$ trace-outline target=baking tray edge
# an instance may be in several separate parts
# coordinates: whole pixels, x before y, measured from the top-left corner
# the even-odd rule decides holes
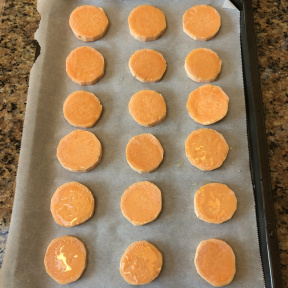
[[[266,288],[283,288],[279,250],[278,244],[276,225],[271,184],[267,144],[266,133],[264,118],[258,62],[257,51],[254,30],[254,22],[251,2],[247,0],[230,0],[240,11],[241,46],[244,84],[246,105],[248,141],[250,156],[250,166],[256,209],[256,213],[258,234],[260,251],[265,284]]]

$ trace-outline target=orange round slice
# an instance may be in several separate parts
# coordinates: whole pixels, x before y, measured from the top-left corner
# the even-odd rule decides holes
[[[89,189],[85,186],[77,182],[71,182],[62,185],[57,189],[52,197],[51,202],[50,209],[53,217],[56,223],[62,226],[66,227],[70,227],[78,225],[90,219],[93,214],[94,210],[94,198],[92,194]]]
[[[66,99],[63,106],[63,111],[65,119],[73,126],[78,127],[85,128],[89,128],[95,125],[100,117],[102,110],[102,106],[98,98],[92,93],[84,91],[76,91],[69,95]]]
[[[157,138],[151,134],[145,133],[131,138],[126,147],[126,157],[128,163],[132,169],[139,173],[147,173],[155,171],[161,163],[163,159],[164,150],[161,144]]]
[[[90,5],[84,5],[76,8],[71,14],[69,20],[69,24],[73,32],[78,39],[85,42],[95,41],[103,37],[108,27],[109,23],[107,16],[102,8]]]
[[[79,47],[72,51],[69,55],[66,60],[66,71],[70,79],[74,82],[80,85],[91,85],[96,83],[104,74],[104,68],[105,64],[104,62],[104,58],[101,53],[96,50],[92,48],[87,46],[82,46],[84,47]]]
[[[130,58],[129,63],[129,67],[132,74],[136,79],[143,83],[158,82],[163,76],[166,70],[166,61],[161,53],[151,49],[142,49],[134,52]]]
[[[130,33],[134,38],[140,41],[150,41],[158,39],[164,32],[166,28],[166,22],[164,13],[159,9],[153,6],[149,5],[141,5],[132,10],[129,16],[128,21],[129,25]]]
[[[216,169],[220,167],[225,160],[228,154],[229,147],[226,141],[222,135],[218,132],[212,129],[199,129],[192,132],[188,137],[185,144],[186,155],[192,165],[204,171],[208,171]]]
[[[185,61],[185,69],[187,74],[189,78],[196,82],[213,82],[218,76],[221,70],[222,62],[218,55],[210,49],[204,48],[199,48],[191,51],[188,55]]]
[[[102,149],[101,144],[97,137],[93,133],[86,131],[81,130],[77,130],[68,134],[62,138],[57,148],[57,157],[59,161],[64,168],[73,172],[87,172],[93,169],[100,163],[102,156]]]
[[[216,287],[221,287],[227,285],[232,282],[233,279],[236,272],[235,257],[234,253],[231,247],[225,242],[221,240],[217,239],[209,239],[207,240],[201,241],[197,248],[196,253],[195,260],[194,260],[197,271],[200,276],[210,284]]]
[[[190,116],[196,122],[203,125],[209,125],[215,123],[219,121],[225,117],[228,111],[229,98],[226,94],[220,87],[208,84],[200,87],[191,92],[188,99],[186,106]]]
[[[199,188],[195,195],[194,200],[194,206],[195,212],[198,218],[209,223],[219,224],[231,219],[237,208],[237,199],[234,192],[227,186],[223,184],[219,183],[209,183]]]
[[[148,181],[144,181],[135,183],[126,189],[121,198],[121,209],[122,213],[126,219],[136,226],[140,226],[146,224],[155,220],[158,216],[161,211],[162,207],[162,201],[161,192],[159,188],[154,184]]]
[[[151,127],[156,125],[162,122],[166,117],[166,104],[163,96],[155,91],[149,90],[142,90],[133,95],[129,103],[129,111],[131,115],[137,123],[143,126],[147,127]]]
[[[183,31],[190,37],[195,40],[204,41],[210,40],[215,37],[218,32],[220,28],[221,24],[221,18],[219,14],[216,9],[208,5],[196,5],[186,11],[183,17]]]
[[[60,284],[67,284],[75,281],[79,279],[83,273],[86,267],[87,259],[87,253],[85,245],[78,238],[70,236],[64,236],[59,238],[54,239],[49,245],[46,252],[44,260],[44,264],[47,272],[54,280]]]
[[[120,272],[125,281],[132,285],[140,285],[147,284],[153,281],[159,275],[162,268],[163,261],[161,252],[152,244],[146,241],[138,241],[131,244],[127,249],[121,259],[120,264]]]

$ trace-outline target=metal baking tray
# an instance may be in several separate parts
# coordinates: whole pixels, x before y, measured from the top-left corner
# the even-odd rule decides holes
[[[242,59],[247,118],[247,128],[250,157],[250,169],[252,178],[255,201],[258,234],[261,257],[265,283],[266,288],[281,288],[283,287],[276,227],[271,185],[268,154],[263,111],[261,90],[255,37],[254,32],[254,23],[253,18],[252,5],[249,0],[230,0],[237,7],[240,12],[241,40]],[[36,54],[35,61],[40,53],[40,47],[37,42]]]
[[[263,111],[262,99],[256,46],[254,31],[253,13],[251,1],[247,0],[230,0],[240,10],[241,39],[241,43],[244,83],[247,117],[248,141],[250,156],[250,163],[255,201],[258,233],[262,265],[264,274],[265,284],[267,288],[279,288],[283,287],[277,235],[271,185],[269,163]]]

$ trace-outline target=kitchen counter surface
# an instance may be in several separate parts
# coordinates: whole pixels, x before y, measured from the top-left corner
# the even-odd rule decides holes
[[[266,129],[273,195],[276,218],[284,287],[288,287],[288,199],[287,195],[288,189],[288,99],[288,67],[287,63],[288,55],[288,0],[252,0],[254,16],[255,30],[258,52],[258,56]],[[40,17],[36,11],[37,0],[22,1],[18,0],[6,0],[3,8],[0,29],[0,93],[1,97],[0,108],[0,227],[0,267],[2,264],[11,216],[14,197],[16,174],[19,156],[23,124],[24,119],[30,70],[34,62],[36,47],[36,42],[33,37],[39,23]]]

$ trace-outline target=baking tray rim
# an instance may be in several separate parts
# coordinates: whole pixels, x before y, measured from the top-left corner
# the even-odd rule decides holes
[[[275,213],[274,211],[272,189],[271,183],[267,143],[264,113],[259,71],[256,39],[254,29],[254,21],[251,1],[245,0],[230,0],[240,12],[240,24],[241,46],[243,75],[247,120],[247,130],[249,151],[250,167],[255,203],[257,225],[260,253],[265,284],[266,288],[284,288],[282,280],[280,257],[277,235]]]

